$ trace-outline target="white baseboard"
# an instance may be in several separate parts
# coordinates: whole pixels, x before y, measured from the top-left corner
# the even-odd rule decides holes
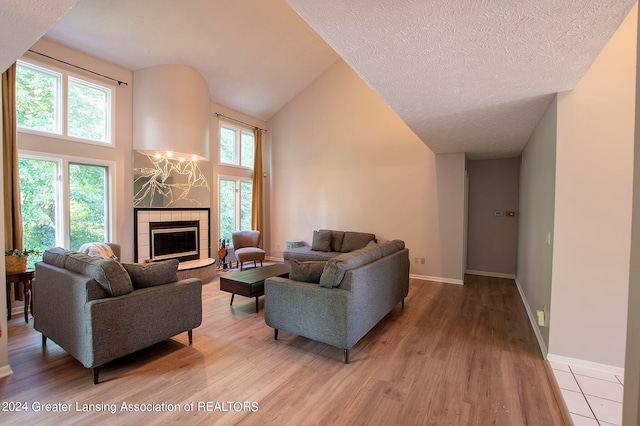
[[[599,372],[613,375],[624,376],[624,368],[617,367],[609,365],[597,363],[580,359],[567,357],[559,355],[548,353],[548,350],[540,332],[536,317],[531,310],[518,279],[516,276],[515,281],[522,300],[524,304],[534,332],[538,341],[541,350],[544,358],[550,361],[586,369]]]
[[[5,366],[0,367],[0,378],[3,378],[8,376],[12,374],[13,373],[9,365],[5,365]]]
[[[466,274],[482,276],[493,277],[499,278],[514,279],[516,278],[515,274],[508,274],[496,272],[492,272],[473,270],[466,270]]]
[[[265,260],[279,262],[284,262],[284,259],[282,258],[267,256],[266,255]]]
[[[537,324],[537,320],[535,315],[531,310],[521,286],[521,285],[517,277],[514,277],[515,283],[523,303],[526,309],[527,314],[529,318],[532,328],[537,339],[544,359],[548,359],[548,350],[543,338],[540,332],[539,326]]]
[[[559,355],[553,354],[548,354],[547,359],[554,362],[565,364],[571,366],[578,367],[598,372],[614,375],[620,376],[624,377],[624,368],[603,364],[593,362]]]
[[[448,278],[429,276],[424,275],[410,274],[410,278],[419,280],[432,281],[450,284],[462,285],[464,284],[463,280]]]

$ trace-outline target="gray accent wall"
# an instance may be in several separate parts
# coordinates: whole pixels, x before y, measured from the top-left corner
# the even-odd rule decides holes
[[[546,317],[550,318],[552,272],[555,189],[555,158],[557,131],[557,97],[554,97],[521,155],[519,190],[519,212],[518,231],[517,282],[529,312],[535,315],[536,310],[544,310]],[[543,343],[545,352],[549,345],[549,327],[534,325]]]
[[[480,273],[488,275],[505,276],[515,276],[517,259],[518,224],[519,217],[518,210],[519,177],[520,157],[490,160],[472,160],[468,162],[467,168],[469,176],[469,196],[467,265],[466,269],[470,273]],[[512,217],[508,212],[514,213]]]
[[[633,194],[630,273],[626,346],[624,388],[623,413],[623,425],[633,426],[640,424],[640,84],[640,63],[637,62],[636,75],[636,93],[635,138]],[[640,52],[640,33],[637,33],[638,48],[637,52]]]

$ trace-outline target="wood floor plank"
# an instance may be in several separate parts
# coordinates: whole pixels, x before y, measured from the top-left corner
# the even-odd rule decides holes
[[[101,383],[93,386],[91,373],[51,341],[43,350],[39,333],[16,317],[9,321],[9,359],[13,374],[0,380],[0,402],[26,402],[29,411],[0,412],[1,423],[53,424],[86,424],[108,421],[112,424],[298,424],[517,425],[563,425],[564,421],[539,348],[513,280],[468,276],[464,286],[412,280],[404,309],[399,304],[350,351],[351,363],[344,365],[342,350],[282,331],[275,342],[272,331],[264,322],[262,309],[255,314],[255,299],[238,297],[230,307],[228,293],[220,291],[218,279],[203,286],[203,325],[194,331],[193,345],[188,344],[186,333],[110,363],[101,369]],[[60,413],[33,410],[46,403],[72,405],[72,411]],[[127,404],[160,404],[161,411],[126,411]],[[76,412],[76,402],[81,409],[86,404],[94,410]],[[95,411],[96,406],[108,411]]]

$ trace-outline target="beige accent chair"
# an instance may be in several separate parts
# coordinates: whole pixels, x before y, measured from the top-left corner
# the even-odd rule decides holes
[[[257,267],[257,261],[260,261],[260,266],[263,266],[263,261],[265,258],[265,251],[259,248],[260,232],[255,230],[246,230],[232,233],[232,239],[235,256],[240,266],[241,272],[243,269],[243,263],[246,262],[253,261],[255,266]]]

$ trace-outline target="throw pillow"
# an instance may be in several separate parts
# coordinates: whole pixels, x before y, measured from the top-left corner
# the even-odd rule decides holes
[[[290,280],[318,284],[319,282],[325,266],[327,262],[325,261],[309,261],[301,262],[295,259],[291,263],[291,269],[289,275]]]
[[[342,246],[342,252],[345,253],[351,252],[351,251],[363,248],[371,241],[375,241],[375,235],[370,233],[353,232],[347,231],[345,234]]]
[[[336,252],[341,252],[342,250],[342,246],[345,234],[345,233],[346,232],[342,231],[328,230],[331,234],[331,251]]]
[[[138,289],[143,288],[166,284],[172,282],[178,281],[177,273],[179,261],[176,259],[171,259],[169,260],[144,264],[123,264],[124,269],[126,270],[130,277],[134,288]]]
[[[86,275],[92,278],[100,284],[110,296],[118,296],[130,293],[133,289],[132,283],[128,273],[120,263],[112,259],[105,259],[91,256],[81,253],[70,253],[67,258],[65,265],[65,269],[81,274]]]
[[[331,231],[325,230],[318,231],[314,231],[313,235],[312,246],[312,250],[318,251],[329,252],[331,251]]]
[[[338,287],[342,281],[347,271],[354,269],[381,258],[381,250],[375,242],[370,242],[367,247],[350,252],[341,254],[329,260],[325,267],[319,282],[320,286],[330,288]]]

